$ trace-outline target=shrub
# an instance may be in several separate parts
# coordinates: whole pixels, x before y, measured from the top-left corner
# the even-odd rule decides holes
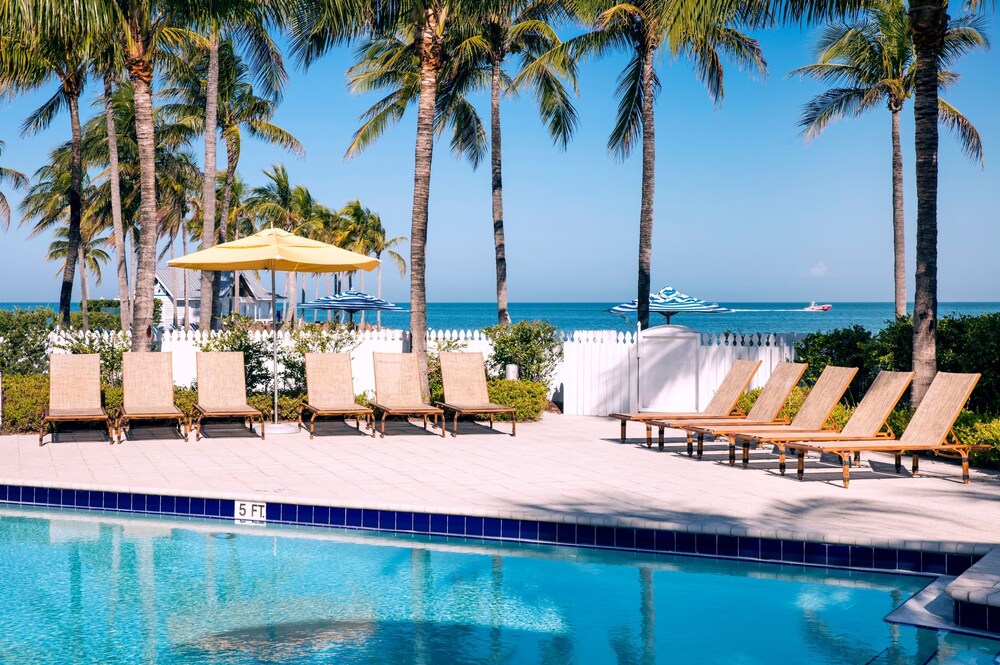
[[[512,325],[502,324],[486,328],[483,331],[492,342],[493,352],[488,361],[488,370],[494,378],[503,377],[507,363],[518,365],[520,378],[528,381],[539,382],[548,386],[556,367],[563,357],[563,342],[556,327],[546,322],[538,321],[520,321]]]
[[[790,420],[795,417],[809,393],[811,389],[799,386],[794,388],[785,404],[779,412],[779,418]],[[739,399],[737,403],[738,407],[745,413],[749,413],[763,389],[757,388],[745,392]]]
[[[548,404],[548,390],[545,384],[539,382],[498,379],[489,381],[488,386],[490,400],[495,403],[516,409],[515,416],[518,421],[531,421],[538,420]],[[509,417],[502,417],[498,416],[497,419],[509,419]]]
[[[36,431],[40,428],[44,408],[48,405],[49,389],[48,376],[43,374],[32,374],[28,375],[2,375],[2,432],[7,433]]]
[[[301,406],[305,400],[305,394],[279,394],[278,405],[279,420],[289,420],[294,421],[298,419]],[[265,421],[273,421],[274,403],[273,394],[259,394],[248,395],[248,404],[262,412]]]
[[[827,364],[839,366],[860,368],[851,386],[848,396],[849,400],[856,403],[872,383],[881,366],[875,359],[873,351],[873,334],[858,324],[850,327],[823,333],[818,332],[808,335],[796,345],[795,357],[798,362],[809,363],[803,378],[808,385],[813,385]]]
[[[10,311],[0,311],[0,375],[18,374],[25,375],[47,372],[48,365],[47,354],[49,336],[56,324],[56,313],[50,308],[37,308],[35,309],[17,309]]]

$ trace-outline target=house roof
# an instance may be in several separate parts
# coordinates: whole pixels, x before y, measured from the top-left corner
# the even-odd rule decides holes
[[[179,299],[183,298],[185,281],[186,279],[188,300],[200,300],[200,271],[166,267],[156,269],[155,278],[157,284],[169,297]],[[251,297],[256,300],[267,301],[271,300],[271,291],[265,288],[261,282],[251,273],[241,272],[242,291],[243,297]],[[229,296],[232,285],[232,273],[223,272],[222,277],[221,294],[224,298]],[[278,294],[277,300],[286,300],[285,296]],[[173,294],[176,287],[177,293]]]

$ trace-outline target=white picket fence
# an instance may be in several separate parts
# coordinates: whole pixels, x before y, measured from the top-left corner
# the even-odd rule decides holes
[[[566,414],[603,416],[613,412],[657,409],[696,410],[704,407],[735,359],[762,360],[762,365],[750,387],[758,387],[765,382],[776,363],[794,358],[794,343],[802,336],[788,334],[774,335],[746,334],[705,335],[678,328],[675,332],[654,328],[640,334],[611,331],[577,331],[563,335],[563,359],[556,369],[552,383],[552,396]],[[357,332],[351,353],[355,393],[374,390],[372,352],[401,352],[409,349],[409,333],[397,330]],[[167,331],[161,339],[161,352],[171,352],[175,385],[192,386],[196,377],[195,354],[214,333],[198,331]],[[428,331],[429,349],[456,340],[466,351],[479,351],[488,357],[492,352],[491,343],[480,330]],[[102,336],[105,341],[122,340],[119,333],[89,333]],[[53,351],[57,353],[67,340],[53,337]],[[290,338],[283,334],[278,343],[290,344]]]

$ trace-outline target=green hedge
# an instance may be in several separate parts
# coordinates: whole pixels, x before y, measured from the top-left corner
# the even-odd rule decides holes
[[[548,405],[548,391],[545,383],[526,381],[514,381],[502,379],[488,381],[488,387],[490,400],[495,403],[516,409],[515,418],[521,422],[538,420]],[[498,417],[498,419],[510,419],[507,417]]]

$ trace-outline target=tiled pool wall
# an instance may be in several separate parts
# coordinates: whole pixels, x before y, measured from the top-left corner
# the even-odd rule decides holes
[[[601,526],[516,519],[478,517],[447,514],[321,506],[267,501],[266,523],[366,530],[592,548],[638,552],[691,555],[816,566],[954,576],[960,575],[982,557],[974,554],[949,553],[751,537],[746,537],[614,526]],[[11,485],[0,485],[0,503],[192,517],[226,520],[235,520],[235,500]]]
[[[953,615],[955,624],[960,627],[980,631],[995,633],[1000,633],[1000,607],[996,607],[956,600],[954,604]]]

